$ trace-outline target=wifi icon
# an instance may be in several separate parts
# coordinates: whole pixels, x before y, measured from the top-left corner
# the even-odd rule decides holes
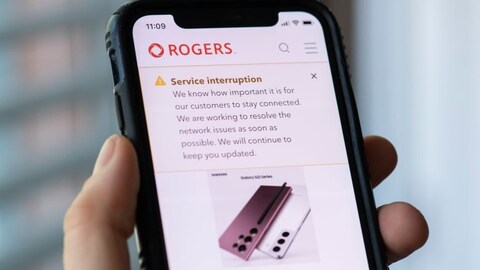
[[[298,20],[292,20],[292,22],[296,27],[298,25],[300,21]]]

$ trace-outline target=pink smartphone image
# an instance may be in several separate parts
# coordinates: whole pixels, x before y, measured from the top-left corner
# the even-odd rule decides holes
[[[293,188],[286,186],[285,182],[282,186],[260,186],[250,199],[231,223],[219,239],[220,247],[229,252],[247,261],[255,249],[262,239],[264,235],[280,210],[287,200]]]

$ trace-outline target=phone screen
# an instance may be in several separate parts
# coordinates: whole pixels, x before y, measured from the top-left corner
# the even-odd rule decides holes
[[[274,26],[203,28],[183,28],[177,25],[173,15],[147,15],[138,19],[133,28],[133,38],[153,164],[169,269],[236,269],[241,266],[250,269],[369,269],[365,246],[357,208],[323,27],[318,19],[309,12],[279,12],[277,22]]]

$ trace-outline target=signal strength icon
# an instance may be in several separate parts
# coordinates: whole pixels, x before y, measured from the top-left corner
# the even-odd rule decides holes
[[[301,22],[298,20],[292,20],[292,23],[296,26]]]
[[[290,25],[289,21],[286,21],[282,23],[281,26],[289,26]]]

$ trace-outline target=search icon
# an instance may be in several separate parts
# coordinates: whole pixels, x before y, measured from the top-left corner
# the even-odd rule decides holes
[[[279,49],[281,52],[285,52],[289,53],[290,51],[289,52],[289,47],[287,43],[280,43],[279,45]]]

